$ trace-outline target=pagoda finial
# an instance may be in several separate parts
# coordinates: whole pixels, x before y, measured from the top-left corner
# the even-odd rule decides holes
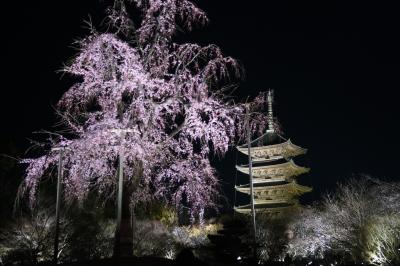
[[[268,92],[267,96],[268,112],[268,128],[267,133],[271,133],[275,132],[273,118],[273,90],[270,89]]]

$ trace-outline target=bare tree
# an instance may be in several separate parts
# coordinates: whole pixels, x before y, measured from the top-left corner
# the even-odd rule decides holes
[[[316,206],[307,206],[307,207],[298,212],[293,218],[288,229],[292,231],[292,237],[289,239],[286,251],[288,255],[294,258],[309,258],[307,257],[322,259],[331,248],[331,235],[327,233],[329,224],[324,221],[325,216],[322,213],[321,209]]]
[[[295,236],[288,242],[287,253],[294,257],[301,258],[311,257],[322,258],[328,256],[334,256],[338,259],[350,260],[356,262],[362,262],[382,264],[388,264],[399,261],[399,241],[398,227],[400,223],[399,217],[400,199],[400,184],[387,182],[367,177],[352,179],[343,184],[339,184],[335,193],[325,196],[320,206],[307,208],[291,224]]]
[[[4,254],[0,254],[5,262],[9,261],[20,262],[28,262],[32,264],[42,261],[50,260],[53,255],[53,250],[55,222],[55,217],[51,208],[39,208],[33,210],[30,214],[18,217],[9,227],[4,229],[0,234],[0,247]],[[60,235],[60,245],[58,257],[62,254],[67,246],[69,234],[68,228],[68,221],[62,216],[60,223],[63,234]]]
[[[381,265],[382,264],[400,265],[400,214],[400,213],[376,217],[370,220],[365,229],[364,243],[365,251],[364,256],[366,260],[372,263]]]

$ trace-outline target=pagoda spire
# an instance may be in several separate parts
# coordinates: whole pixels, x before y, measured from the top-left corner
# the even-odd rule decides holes
[[[274,217],[291,210],[300,206],[299,197],[303,194],[311,191],[312,188],[298,184],[296,178],[301,175],[309,172],[309,168],[298,166],[292,159],[299,155],[305,154],[307,150],[292,143],[289,139],[287,140],[277,134],[274,123],[273,110],[273,91],[269,90],[266,95],[267,108],[267,130],[263,135],[251,141],[249,134],[247,137],[247,144],[241,145],[236,147],[240,153],[248,156],[248,164],[236,165],[237,171],[248,176],[248,183],[237,186],[235,181],[235,190],[250,196],[250,203],[248,204],[234,207],[234,211],[245,214],[253,215],[254,231],[256,231],[254,218],[257,211],[270,215]],[[246,127],[249,127],[249,120],[248,109],[246,109]]]
[[[274,133],[275,131],[273,119],[273,90],[270,89],[268,92],[267,96],[268,112],[268,128],[267,133]]]

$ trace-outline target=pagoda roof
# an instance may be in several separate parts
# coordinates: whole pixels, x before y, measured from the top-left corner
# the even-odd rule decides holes
[[[284,163],[268,165],[260,166],[253,166],[252,169],[253,179],[261,179],[263,180],[255,181],[253,180],[253,183],[257,183],[264,182],[269,179],[273,182],[282,181],[286,181],[288,178],[306,173],[311,169],[299,166],[295,164],[293,160]],[[249,174],[249,168],[246,164],[246,166],[236,166],[237,170],[245,174]]]
[[[301,185],[294,181],[291,181],[293,182],[280,184],[263,186],[255,186],[253,187],[253,191],[257,193],[258,192],[276,190],[284,190],[288,193],[292,195],[301,195],[308,192],[312,191],[312,188],[305,186]],[[235,189],[240,192],[250,195],[250,187],[247,183],[247,185],[235,186]]]
[[[257,162],[260,161],[269,161],[276,160],[284,158],[289,158],[304,154],[308,151],[305,149],[292,143],[290,139],[289,139],[284,142],[276,144],[269,145],[263,146],[259,146],[251,147],[251,154],[253,161]],[[243,154],[248,155],[248,149],[246,144],[241,146],[237,146],[237,150]]]

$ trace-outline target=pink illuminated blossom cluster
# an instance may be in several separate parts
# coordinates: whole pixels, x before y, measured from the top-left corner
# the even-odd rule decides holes
[[[205,208],[214,207],[218,189],[218,181],[215,170],[210,164],[209,155],[214,154],[223,155],[233,143],[244,136],[243,117],[245,106],[226,99],[220,84],[229,84],[240,76],[241,70],[236,60],[224,56],[218,46],[210,45],[204,47],[191,43],[178,44],[172,41],[179,27],[188,31],[207,22],[205,13],[188,0],[138,0],[132,1],[142,13],[141,24],[134,30],[124,1],[117,0],[109,12],[109,20],[116,29],[115,33],[93,33],[80,42],[80,51],[72,63],[65,68],[65,72],[77,76],[80,80],[65,93],[58,104],[62,118],[75,137],[56,141],[55,146],[65,145],[70,149],[65,152],[64,163],[65,172],[63,182],[66,199],[83,199],[90,190],[95,190],[108,197],[115,196],[118,153],[121,148],[125,157],[124,174],[127,182],[131,182],[135,187],[132,199],[133,204],[155,198],[165,200],[178,208],[189,207],[192,217],[202,216]],[[33,202],[37,193],[38,182],[51,166],[57,166],[57,153],[49,152],[39,158],[26,160],[28,165],[25,183]],[[252,133],[262,132],[266,126],[266,116],[262,113],[253,112]],[[264,106],[263,97],[258,97],[251,106],[252,110]],[[123,33],[130,33],[137,42],[133,45],[125,41]],[[115,133],[114,129],[130,129],[123,138]]]

